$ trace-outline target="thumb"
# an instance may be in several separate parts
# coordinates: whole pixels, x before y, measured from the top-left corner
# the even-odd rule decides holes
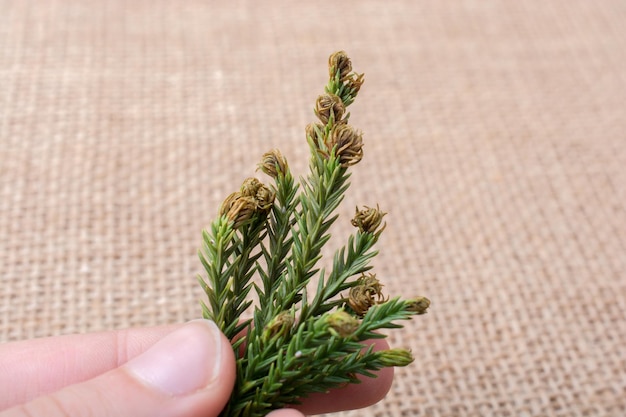
[[[227,402],[235,380],[235,359],[230,343],[213,322],[206,320],[197,320],[188,323],[163,338],[146,351],[122,366],[85,382],[69,386],[51,394],[0,413],[0,417],[69,417],[88,416],[92,417],[135,416],[202,417],[217,416]]]

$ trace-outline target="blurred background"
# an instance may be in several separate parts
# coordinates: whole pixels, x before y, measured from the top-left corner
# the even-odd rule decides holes
[[[365,157],[353,170],[352,184],[331,242],[339,246],[352,230],[349,221],[356,205],[381,205],[388,224],[373,265],[388,294],[429,296],[432,310],[391,335],[392,344],[411,348],[417,358],[412,367],[397,369],[395,386],[382,404],[344,416],[626,416],[626,3],[622,1],[551,0],[514,2],[468,0],[299,2],[281,1],[28,1],[0,0],[0,341],[186,321],[198,317],[203,294],[196,281],[201,232],[215,216],[220,202],[254,171],[263,152],[281,148],[296,175],[305,175],[309,158],[303,128],[314,119],[313,104],[326,82],[328,54],[346,49],[356,71],[366,73],[366,81],[351,111],[351,122],[364,131]]]

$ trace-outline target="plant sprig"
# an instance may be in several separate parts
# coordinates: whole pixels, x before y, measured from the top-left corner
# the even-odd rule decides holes
[[[427,311],[430,303],[424,296],[411,299],[387,298],[382,294],[382,284],[371,271],[370,262],[378,252],[375,247],[385,226],[382,220],[385,214],[378,207],[357,209],[352,224],[358,229],[334,255],[332,268],[328,273],[318,267],[323,247],[330,238],[329,229],[338,218],[336,211],[349,187],[350,169],[363,158],[362,133],[351,126],[346,108],[354,101],[364,81],[364,75],[352,72],[352,64],[345,52],[339,51],[329,57],[329,80],[322,95],[317,98],[314,111],[319,121],[306,127],[306,138],[311,153],[308,176],[296,184],[283,154],[275,149],[263,155],[259,169],[274,179],[274,184],[267,186],[255,178],[247,178],[240,188],[226,198],[209,230],[204,232],[200,258],[207,276],[198,278],[209,301],[202,304],[203,316],[214,321],[231,341],[237,358],[237,379],[231,398],[221,415],[254,417],[264,415],[272,409],[299,403],[308,394],[325,391],[347,383],[359,383],[358,376],[375,377],[375,372],[383,367],[407,365],[413,361],[410,351],[403,349],[374,350],[366,340],[385,337],[379,330],[402,328],[400,322]],[[307,292],[307,286],[316,277],[318,290],[311,297]],[[244,318],[253,305],[251,293],[254,288],[258,299],[250,318]]]

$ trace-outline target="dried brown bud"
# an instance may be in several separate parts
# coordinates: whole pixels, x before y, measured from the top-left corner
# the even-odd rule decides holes
[[[425,314],[430,305],[430,301],[428,298],[419,296],[413,299],[407,301],[407,310],[419,314]]]
[[[345,338],[346,337],[350,337],[358,328],[360,324],[359,320],[348,313],[342,310],[338,310],[329,314],[327,320],[329,326],[329,330],[333,333]]]
[[[328,145],[331,150],[335,147],[335,152],[339,159],[341,166],[344,168],[358,163],[363,157],[363,146],[362,133],[356,130],[352,126],[345,124],[341,124],[334,127],[330,134],[329,143]]]
[[[382,293],[382,285],[375,275],[375,273],[361,276],[356,285],[350,289],[347,304],[357,315],[362,316],[368,311],[371,306],[381,303],[386,301],[386,300]]]
[[[365,314],[374,303],[374,301],[369,293],[361,286],[355,286],[350,289],[347,304],[357,315],[361,316],[365,315]]]
[[[337,71],[339,71],[339,80],[343,82],[348,78],[352,68],[351,60],[344,51],[339,51],[332,54],[329,58],[329,74],[331,79],[335,78]]]
[[[219,216],[225,215],[229,212],[231,208],[237,199],[241,197],[241,193],[237,191],[230,194],[224,201],[220,207],[219,212]]]
[[[359,210],[357,206],[355,217],[351,221],[352,225],[358,228],[361,233],[374,233],[379,226],[382,222],[382,219],[387,213],[380,211],[378,204],[376,208],[372,208],[365,206],[363,210]],[[382,231],[385,226],[383,225]]]
[[[275,199],[275,194],[274,190],[264,185],[262,185],[257,191],[255,198],[258,210],[266,215],[270,211]]]
[[[377,296],[379,302],[384,300],[382,292],[383,283],[382,285],[376,277],[376,274],[370,274],[365,275],[364,273],[359,279],[359,285],[363,286],[372,296]]]
[[[287,335],[292,328],[295,321],[295,317],[291,311],[283,311],[277,315],[267,324],[263,330],[263,339],[267,341],[268,340],[276,336],[283,336]]]
[[[285,175],[289,170],[287,162],[285,158],[282,154],[277,148],[263,154],[261,161],[258,165],[258,169],[273,178],[277,178],[279,175]]]
[[[318,136],[323,135],[324,130],[325,126],[320,123],[310,123],[306,126],[305,130],[307,138],[309,138],[310,137],[313,141],[317,143]]]
[[[230,221],[234,222],[233,228],[237,229],[250,220],[255,214],[260,213],[265,217],[271,209],[275,198],[275,191],[265,185],[255,178],[247,178],[243,183],[240,190],[229,195],[222,204],[219,211],[220,216],[225,215]]]
[[[364,82],[364,74],[354,74],[348,79],[347,84],[348,86],[351,90],[351,96],[354,97],[357,95],[360,90],[361,87]]]
[[[233,222],[233,228],[236,229],[247,223],[253,217],[257,210],[257,203],[255,198],[247,196],[240,196],[234,200],[234,201],[227,212],[225,213],[229,220]]]
[[[316,115],[324,125],[328,124],[329,119],[332,117],[337,124],[342,118],[345,111],[345,107],[340,97],[336,95],[328,93],[326,93],[318,97],[315,108],[315,113]]]
[[[259,189],[263,186],[262,182],[255,178],[252,177],[245,179],[240,188],[240,192],[242,196],[251,197],[255,197]]]
[[[306,126],[305,132],[306,130],[307,142],[310,138],[314,146],[317,151],[322,153],[327,159],[328,153],[326,150],[324,135],[324,131],[325,127],[320,123],[311,123]]]

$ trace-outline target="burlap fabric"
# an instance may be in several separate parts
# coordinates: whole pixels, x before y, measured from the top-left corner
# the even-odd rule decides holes
[[[0,340],[9,341],[58,334],[180,322],[199,316],[202,294],[194,277],[202,270],[196,255],[201,231],[212,220],[222,199],[252,174],[262,152],[280,147],[296,173],[305,174],[308,160],[303,127],[313,119],[312,104],[325,83],[327,55],[344,48],[367,80],[352,110],[351,122],[365,131],[365,157],[355,171],[332,241],[338,246],[351,230],[349,220],[356,204],[379,205],[390,214],[375,269],[388,294],[424,294],[432,299],[431,313],[413,321],[391,337],[394,345],[413,348],[417,363],[397,371],[394,388],[382,404],[345,415],[398,416],[626,416],[626,8],[623,1],[564,0],[519,2],[391,1],[292,2],[284,1],[36,1],[0,0]]]

